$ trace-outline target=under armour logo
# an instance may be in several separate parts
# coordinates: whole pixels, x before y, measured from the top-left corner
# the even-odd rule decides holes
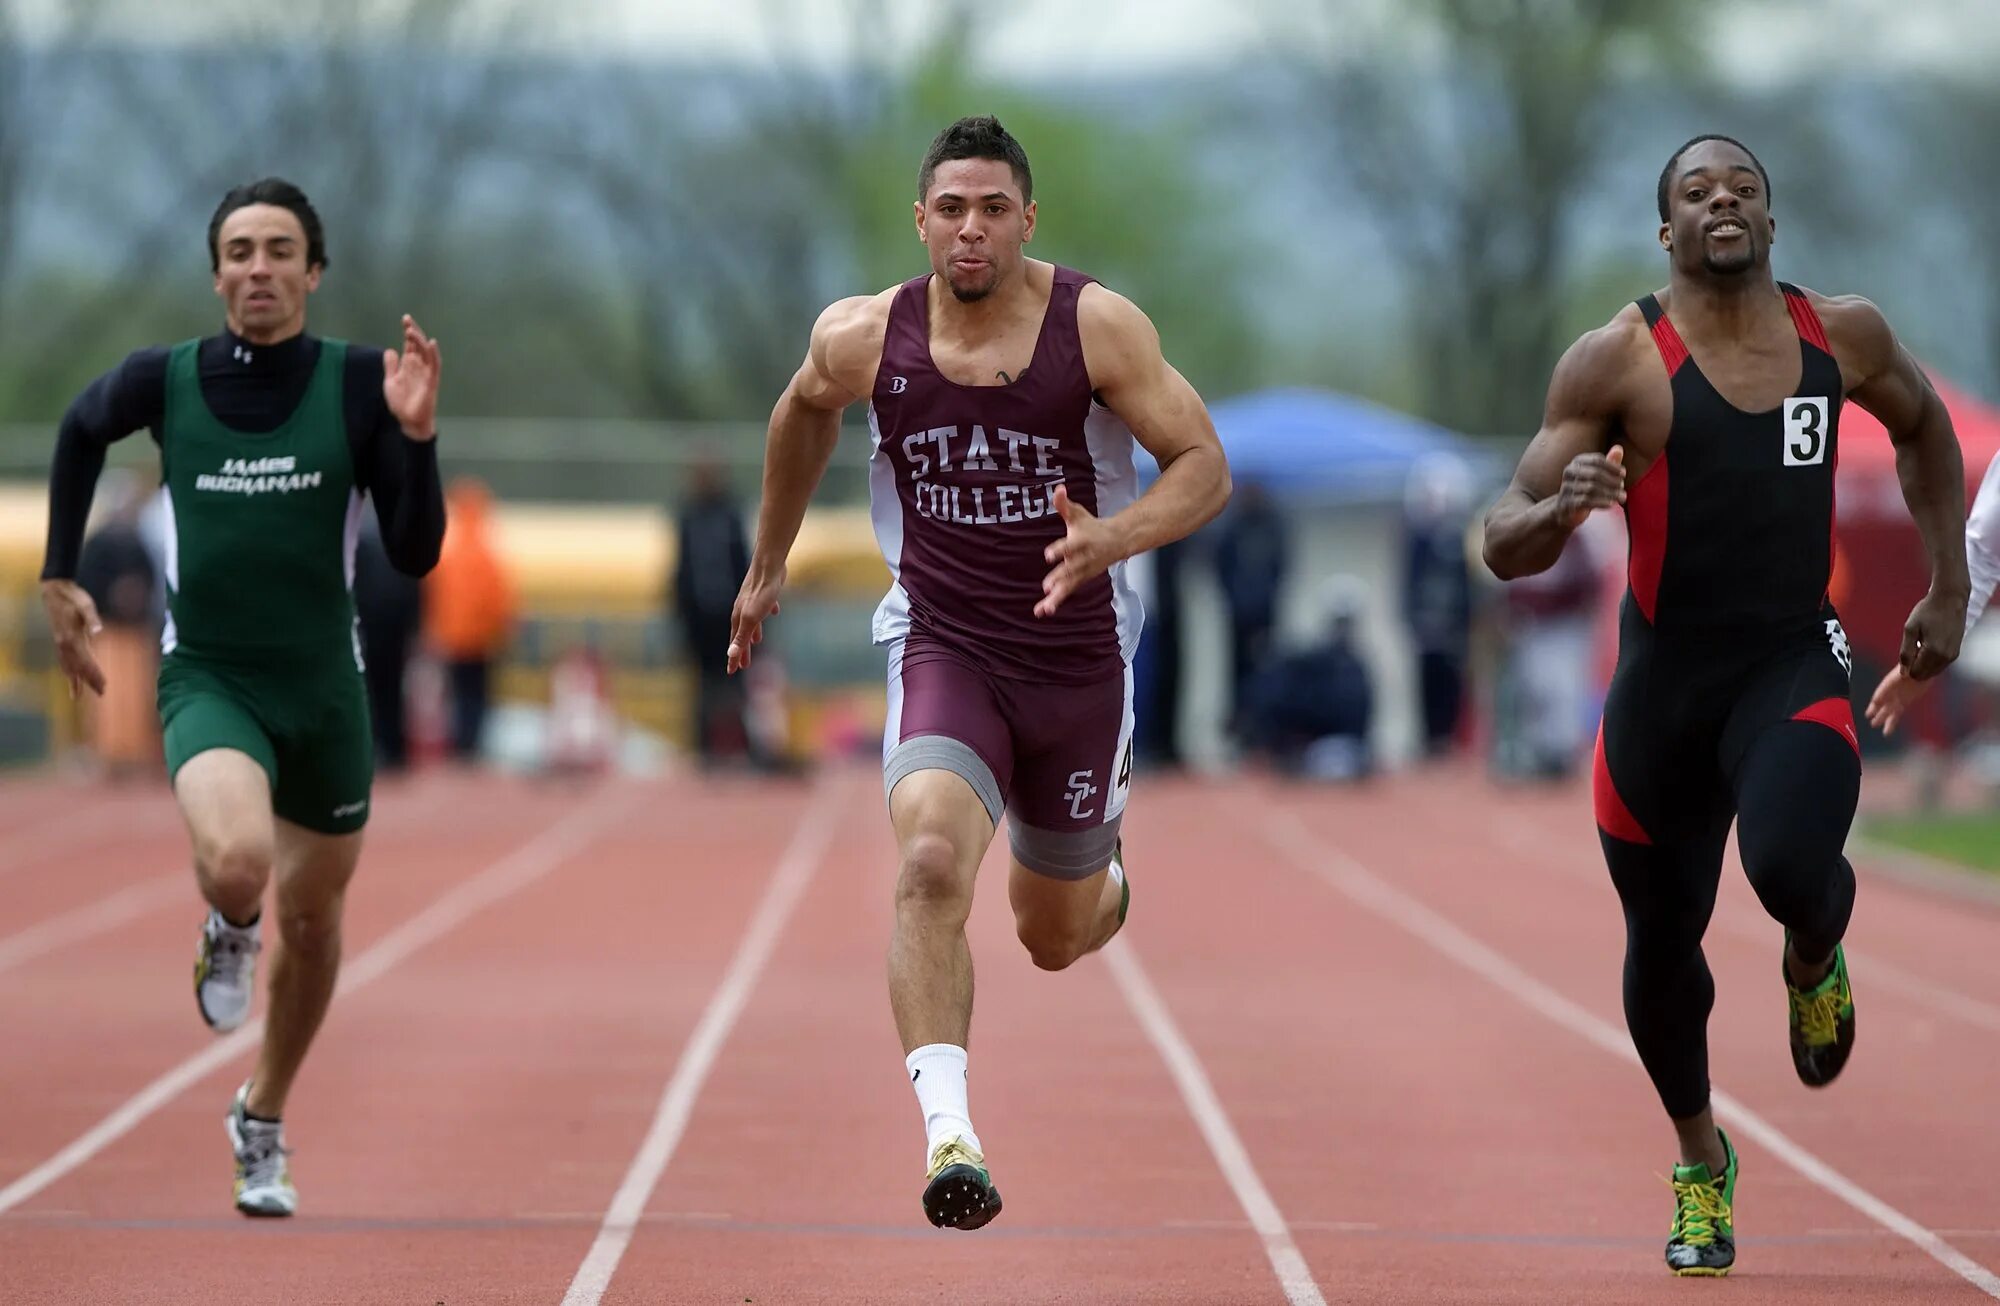
[[[239,345],[234,348],[234,356],[238,361],[248,364],[252,359],[252,352],[247,346]]]
[[[1850,644],[1838,619],[1828,619],[1825,623],[1826,632],[1829,639],[1831,651],[1848,675],[1852,675]]]
[[[1074,819],[1081,820],[1094,815],[1093,811],[1082,810],[1082,804],[1100,792],[1091,782],[1094,776],[1094,770],[1082,770],[1074,772],[1069,776],[1067,797],[1071,814]]]
[[[891,393],[901,393],[905,391],[908,383],[905,376],[891,376],[889,388]]]

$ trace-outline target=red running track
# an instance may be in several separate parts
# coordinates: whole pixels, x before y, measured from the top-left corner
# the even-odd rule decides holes
[[[1917,893],[1867,873],[1850,945],[1861,1018],[1855,1062],[1831,1091],[1804,1090],[1789,1070],[1775,928],[1732,868],[1708,945],[1719,988],[1712,1059],[1743,1156],[1737,1273],[1725,1286],[1676,1281],[1660,1265],[1672,1139],[1624,1039],[1618,996],[1621,927],[1580,790],[1501,791],[1449,769],[1349,790],[1145,780],[1127,816],[1135,915],[1116,951],[1055,976],[1036,971],[1014,941],[996,854],[971,927],[980,974],[971,1099],[1008,1210],[980,1234],[933,1232],[919,1213],[922,1131],[889,1018],[882,976],[894,859],[875,777],[856,771],[796,785],[687,779],[570,790],[492,777],[428,776],[385,790],[349,915],[347,980],[288,1113],[301,1216],[254,1225],[231,1212],[221,1116],[253,1046],[200,1028],[186,984],[198,909],[167,797],[16,779],[0,797],[0,1301],[46,1303],[953,1303],[1670,1302],[1713,1291],[1756,1303],[1942,1303],[2000,1298],[2000,1142],[1988,1105],[2000,1075],[2000,912]],[[78,838],[50,838],[51,813],[78,811]]]

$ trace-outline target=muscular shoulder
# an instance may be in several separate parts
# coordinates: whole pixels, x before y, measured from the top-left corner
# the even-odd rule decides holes
[[[1829,296],[1805,289],[1804,294],[1820,319],[1833,353],[1845,370],[1862,379],[1877,375],[1893,364],[1898,351],[1896,339],[1883,313],[1874,303],[1859,295]]]
[[[1158,332],[1148,316],[1131,300],[1094,282],[1083,286],[1077,301],[1077,326],[1092,386],[1102,388],[1138,365],[1159,361],[1161,350]]]
[[[1550,387],[1549,406],[1550,415],[1615,415],[1624,409],[1654,345],[1639,307],[1628,304],[1603,326],[1582,335],[1568,349],[1557,364]]]
[[[114,368],[100,379],[99,384],[106,387],[111,402],[122,407],[156,410],[162,405],[173,346],[149,346],[132,351]]]
[[[811,346],[812,359],[821,373],[856,396],[867,395],[873,388],[875,371],[879,368],[889,317],[897,287],[876,294],[844,298],[826,307],[813,327]]]

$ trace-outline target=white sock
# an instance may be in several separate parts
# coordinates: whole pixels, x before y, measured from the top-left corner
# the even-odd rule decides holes
[[[924,1116],[927,1136],[926,1162],[939,1144],[951,1137],[961,1137],[975,1150],[983,1150],[969,1120],[967,1051],[962,1047],[946,1044],[931,1044],[920,1047],[909,1054],[905,1061]]]

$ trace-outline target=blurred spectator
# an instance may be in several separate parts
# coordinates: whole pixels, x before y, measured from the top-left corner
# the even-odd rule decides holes
[[[1333,780],[1360,779],[1374,771],[1371,737],[1374,701],[1372,679],[1361,650],[1361,619],[1365,590],[1353,577],[1338,577],[1329,583],[1325,597],[1325,631],[1319,642],[1302,649],[1267,657],[1249,683],[1245,736],[1247,745],[1284,773]]]
[[[1433,757],[1448,751],[1458,732],[1462,713],[1471,621],[1471,578],[1465,534],[1472,502],[1471,473],[1460,458],[1440,453],[1417,461],[1406,485],[1404,533],[1404,611],[1416,657],[1424,752]]]
[[[1260,483],[1248,482],[1237,486],[1229,509],[1219,525],[1215,551],[1215,567],[1229,615],[1233,696],[1231,716],[1232,727],[1239,735],[1244,731],[1248,688],[1269,648],[1289,555],[1288,531],[1282,514]]]
[[[491,668],[511,636],[516,615],[513,583],[494,539],[489,491],[477,479],[460,477],[447,490],[447,526],[439,561],[423,584],[425,641],[446,665],[450,703],[450,744],[452,757],[467,761],[480,755],[491,690]]]
[[[102,698],[87,696],[91,742],[97,761],[112,779],[149,773],[160,761],[160,741],[154,700],[162,619],[160,569],[139,525],[149,496],[134,477],[116,472],[105,475],[97,496],[103,511],[103,524],[86,540],[79,557],[76,579],[95,604],[104,629],[92,639],[92,647],[107,680]]]
[[[394,568],[382,543],[379,521],[370,500],[365,510],[356,552],[354,592],[360,627],[377,768],[385,773],[405,770],[409,760],[406,697],[407,667],[421,629],[423,612],[423,582]]]
[[[694,670],[693,733],[697,754],[705,765],[727,757],[747,757],[752,751],[744,716],[744,683],[727,675],[727,652],[734,601],[748,568],[749,548],[743,517],[731,494],[721,465],[705,456],[691,467],[690,492],[677,515],[677,545],[672,604]]]
[[[1549,570],[1509,582],[1503,592],[1506,651],[1503,661],[1504,698],[1510,706],[1498,722],[1499,764],[1505,774],[1542,779],[1561,779],[1572,773],[1585,750],[1593,680],[1591,664],[1595,617],[1601,588],[1588,533],[1579,532]]]

